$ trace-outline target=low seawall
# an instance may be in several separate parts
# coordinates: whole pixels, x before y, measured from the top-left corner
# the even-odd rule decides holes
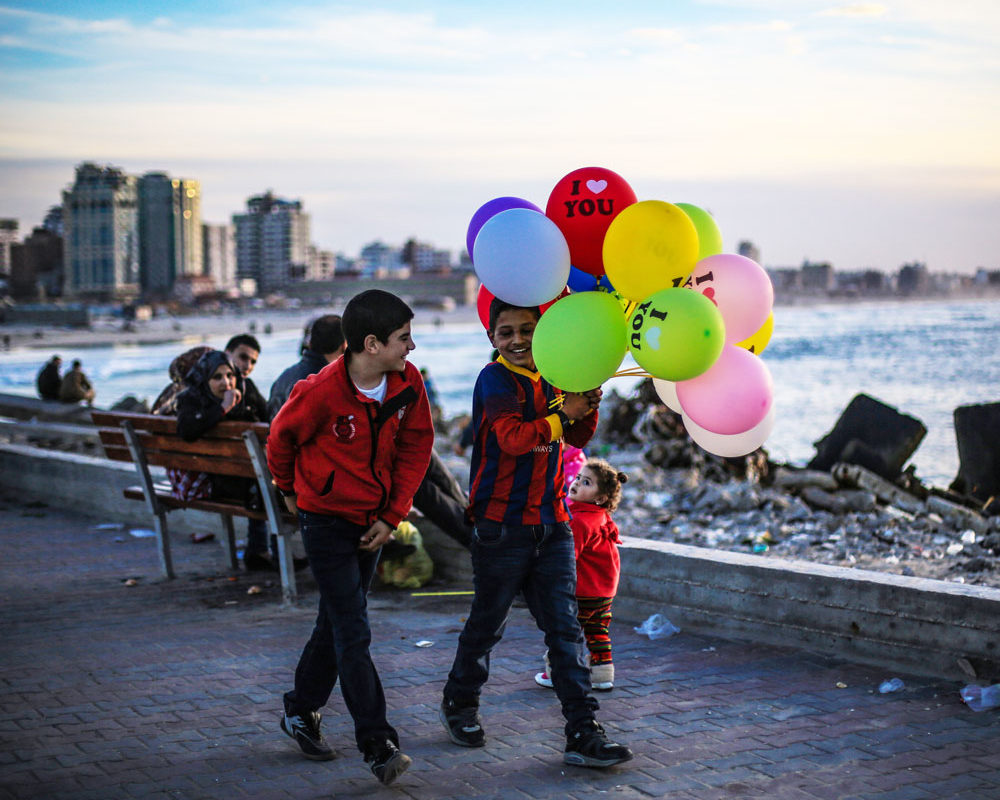
[[[902,671],[968,681],[970,666],[982,680],[1000,680],[1000,590],[625,537],[622,548],[622,578],[614,614],[621,624],[636,624],[654,613],[661,613],[681,628],[730,638],[796,647]],[[0,445],[0,485],[9,495],[26,501],[40,500],[109,521],[120,521],[150,527],[151,521],[143,503],[123,500],[122,489],[137,482],[133,466],[101,459],[16,445]],[[472,582],[467,552],[425,520],[417,521],[440,575],[455,580]],[[201,512],[182,511],[170,513],[171,530],[185,532],[218,532],[218,516]]]

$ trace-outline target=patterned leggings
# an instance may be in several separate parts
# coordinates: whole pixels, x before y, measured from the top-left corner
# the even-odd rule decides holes
[[[612,662],[611,641],[609,635],[609,627],[612,616],[611,612],[612,598],[578,597],[578,619],[582,627],[590,654],[590,665],[596,665]]]

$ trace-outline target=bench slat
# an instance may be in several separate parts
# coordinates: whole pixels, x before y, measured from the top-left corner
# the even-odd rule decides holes
[[[174,435],[165,435],[137,432],[138,440],[147,454],[154,452],[169,453],[203,453],[207,449],[220,457],[250,461],[243,438],[221,440],[204,437],[194,441],[186,441]],[[100,429],[100,439],[105,446],[128,447],[122,429]]]

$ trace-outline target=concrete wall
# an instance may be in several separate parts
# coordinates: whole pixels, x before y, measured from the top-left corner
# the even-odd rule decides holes
[[[683,630],[812,650],[893,669],[957,679],[969,678],[960,670],[959,659],[965,659],[984,680],[1000,679],[1000,590],[714,550],[626,537],[622,547],[622,580],[615,606],[615,619],[622,624],[636,624],[658,611]],[[132,465],[14,445],[0,445],[0,487],[17,498],[38,499],[105,519],[149,526],[150,520],[142,503],[122,500],[121,489],[136,482]],[[468,553],[425,519],[414,518],[434,559],[439,577],[472,583]],[[186,511],[170,513],[170,528],[185,531],[219,531],[218,516]]]

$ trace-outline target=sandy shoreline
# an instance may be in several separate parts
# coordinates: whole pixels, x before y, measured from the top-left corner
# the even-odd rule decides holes
[[[117,345],[159,344],[173,342],[198,343],[206,337],[216,337],[231,334],[235,331],[248,331],[260,334],[302,330],[308,321],[329,311],[325,309],[310,308],[306,309],[254,309],[246,311],[159,317],[146,321],[136,321],[129,329],[123,320],[109,317],[96,318],[89,328],[56,327],[33,324],[9,324],[0,326],[0,336],[10,337],[8,349],[20,348],[41,349],[99,347]],[[461,306],[449,311],[414,308],[416,326],[468,323],[479,320],[475,306]]]

